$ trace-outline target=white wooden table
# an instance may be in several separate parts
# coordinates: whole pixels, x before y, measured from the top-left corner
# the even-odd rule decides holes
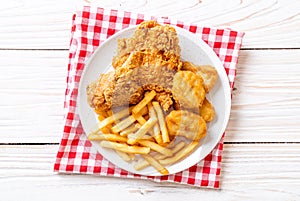
[[[72,200],[135,200],[139,199],[150,200],[300,200],[300,21],[300,2],[296,0],[226,0],[187,0],[183,1],[167,0],[140,0],[136,2],[128,0],[100,0],[93,3],[102,6],[111,7],[133,11],[146,12],[151,14],[168,16],[190,22],[195,22],[210,26],[229,27],[246,32],[239,60],[231,116],[225,141],[221,175],[221,190],[204,189],[170,184],[162,184],[146,181],[79,175],[58,175],[53,172],[53,165],[62,133],[63,104],[72,12],[73,14],[77,4],[89,3],[79,0],[71,2],[67,0],[22,0],[3,1],[1,2],[0,23],[0,200],[58,200],[62,197],[68,197]]]

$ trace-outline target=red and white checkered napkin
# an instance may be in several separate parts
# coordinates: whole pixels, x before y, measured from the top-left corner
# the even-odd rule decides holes
[[[188,169],[172,175],[162,176],[146,176],[130,173],[114,165],[97,152],[85,135],[79,117],[76,103],[77,99],[79,82],[84,66],[85,62],[99,45],[110,36],[122,29],[130,26],[138,24],[145,20],[156,20],[160,23],[165,23],[181,27],[194,33],[204,40],[208,45],[212,47],[221,60],[228,75],[230,86],[233,87],[239,50],[241,46],[242,40],[244,33],[237,32],[227,29],[218,29],[205,27],[201,27],[196,24],[189,24],[175,20],[154,17],[141,14],[136,14],[128,12],[85,6],[73,16],[72,32],[70,45],[67,84],[64,106],[65,110],[64,127],[63,135],[54,167],[54,171],[65,173],[79,173],[128,178],[150,179],[158,182],[165,181],[198,186],[205,186],[215,188],[219,187],[219,180],[224,134],[221,140],[211,153],[198,163]]]

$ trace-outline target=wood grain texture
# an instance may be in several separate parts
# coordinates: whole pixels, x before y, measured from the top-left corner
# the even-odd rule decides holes
[[[136,12],[141,12],[159,16],[167,16],[188,22],[199,23],[206,26],[221,27],[227,27],[246,32],[243,45],[243,48],[300,48],[300,2],[292,0],[243,0],[245,1],[233,0],[226,1],[218,0],[205,0],[201,1],[195,0],[187,0],[183,1],[171,0],[162,1],[156,0],[90,0],[92,5],[121,9]],[[0,48],[25,49],[68,49],[69,45],[71,21],[72,15],[76,9],[76,5],[88,4],[86,1],[78,0],[71,4],[68,0],[46,0],[42,1],[34,0],[29,1],[17,0],[11,0],[2,5],[0,16]]]
[[[225,145],[222,164],[221,190],[216,190],[197,188],[186,186],[170,184],[163,184],[147,181],[80,175],[58,175],[52,172],[53,163],[58,146],[0,146],[0,173],[1,197],[7,200],[23,200],[26,198],[32,201],[43,199],[44,200],[60,200],[61,196],[73,200],[81,200],[84,198],[106,200],[115,200],[122,197],[122,200],[158,200],[174,200],[174,195],[176,195],[176,200],[183,200],[186,195],[189,194],[189,200],[199,200],[199,197],[204,200],[231,200],[236,197],[239,200],[300,200],[300,193],[298,190],[300,186],[300,146],[297,144],[253,144],[249,145]]]
[[[300,129],[298,120],[300,116],[300,76],[299,72],[300,50],[285,50],[283,55],[281,50],[263,51],[245,51],[241,51],[238,67],[237,76],[233,98],[231,115],[225,140],[227,142],[300,142]],[[0,51],[1,62],[0,67],[0,98],[0,106],[1,110],[0,117],[0,143],[59,143],[62,135],[63,104],[65,88],[65,79],[67,68],[67,51]]]
[[[291,50],[259,51],[242,51],[240,55],[235,86],[236,90],[233,92],[232,107],[230,121],[227,130],[226,141],[237,142],[300,142],[299,134],[300,128],[298,119],[300,118],[300,75],[299,71],[300,55],[300,50]]]
[[[62,136],[63,124],[63,103],[66,84],[65,83],[67,72],[67,61],[68,55],[67,51],[7,51],[1,50],[0,57],[1,62],[0,67],[1,72],[0,77],[0,129],[1,136],[0,143],[27,142],[59,142],[59,138]]]

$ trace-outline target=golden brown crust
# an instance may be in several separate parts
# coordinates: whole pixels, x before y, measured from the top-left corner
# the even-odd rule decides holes
[[[202,105],[202,103],[205,98],[205,91],[203,87],[203,81],[201,77],[194,73],[190,71],[180,71],[175,74],[173,81],[173,85],[172,90],[174,98],[175,98],[181,107],[186,108],[197,108]]]
[[[140,24],[135,31],[132,37],[118,40],[118,48],[117,55],[113,59],[113,64],[114,68],[117,68],[125,62],[125,58],[129,56],[133,52],[139,52],[146,51],[161,52],[169,57],[171,57],[167,55],[175,55],[175,57],[180,57],[180,51],[179,40],[177,36],[176,30],[172,27],[168,25],[161,25],[154,21],[147,21]]]
[[[207,122],[208,122],[212,121],[215,117],[215,111],[213,106],[206,98],[203,102],[202,106],[200,108],[200,116]]]
[[[168,130],[170,135],[178,135],[186,137],[188,139],[196,141],[199,140],[205,136],[207,130],[206,123],[202,117],[198,115],[188,111],[184,110],[173,110],[173,111],[169,113],[166,117],[166,122]]]
[[[182,69],[180,70],[190,71],[195,73],[202,77],[202,78],[204,82],[204,86],[205,90],[207,93],[212,89],[215,84],[218,77],[218,74],[216,70],[213,66],[207,65],[196,65],[190,62],[185,61],[185,62],[182,63]]]

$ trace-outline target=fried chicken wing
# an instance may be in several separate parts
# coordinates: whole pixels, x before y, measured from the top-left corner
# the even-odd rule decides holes
[[[202,103],[205,98],[205,91],[203,86],[203,82],[202,78],[198,75],[190,71],[180,71],[175,74],[173,81],[172,91],[175,98],[181,107],[186,108],[197,108],[202,105]]]
[[[191,112],[184,110],[173,110],[173,111],[169,113],[166,117],[166,122],[168,130],[170,135],[177,135],[186,137],[188,139],[196,141],[199,140],[205,136],[206,134],[207,129],[205,120],[200,116]]]
[[[216,69],[212,66],[208,65],[196,65],[190,62],[188,62],[184,61],[182,66],[182,70],[190,71],[195,73],[202,77],[204,84],[205,91],[208,92],[212,89],[215,84],[216,80],[217,80],[218,76]]]

